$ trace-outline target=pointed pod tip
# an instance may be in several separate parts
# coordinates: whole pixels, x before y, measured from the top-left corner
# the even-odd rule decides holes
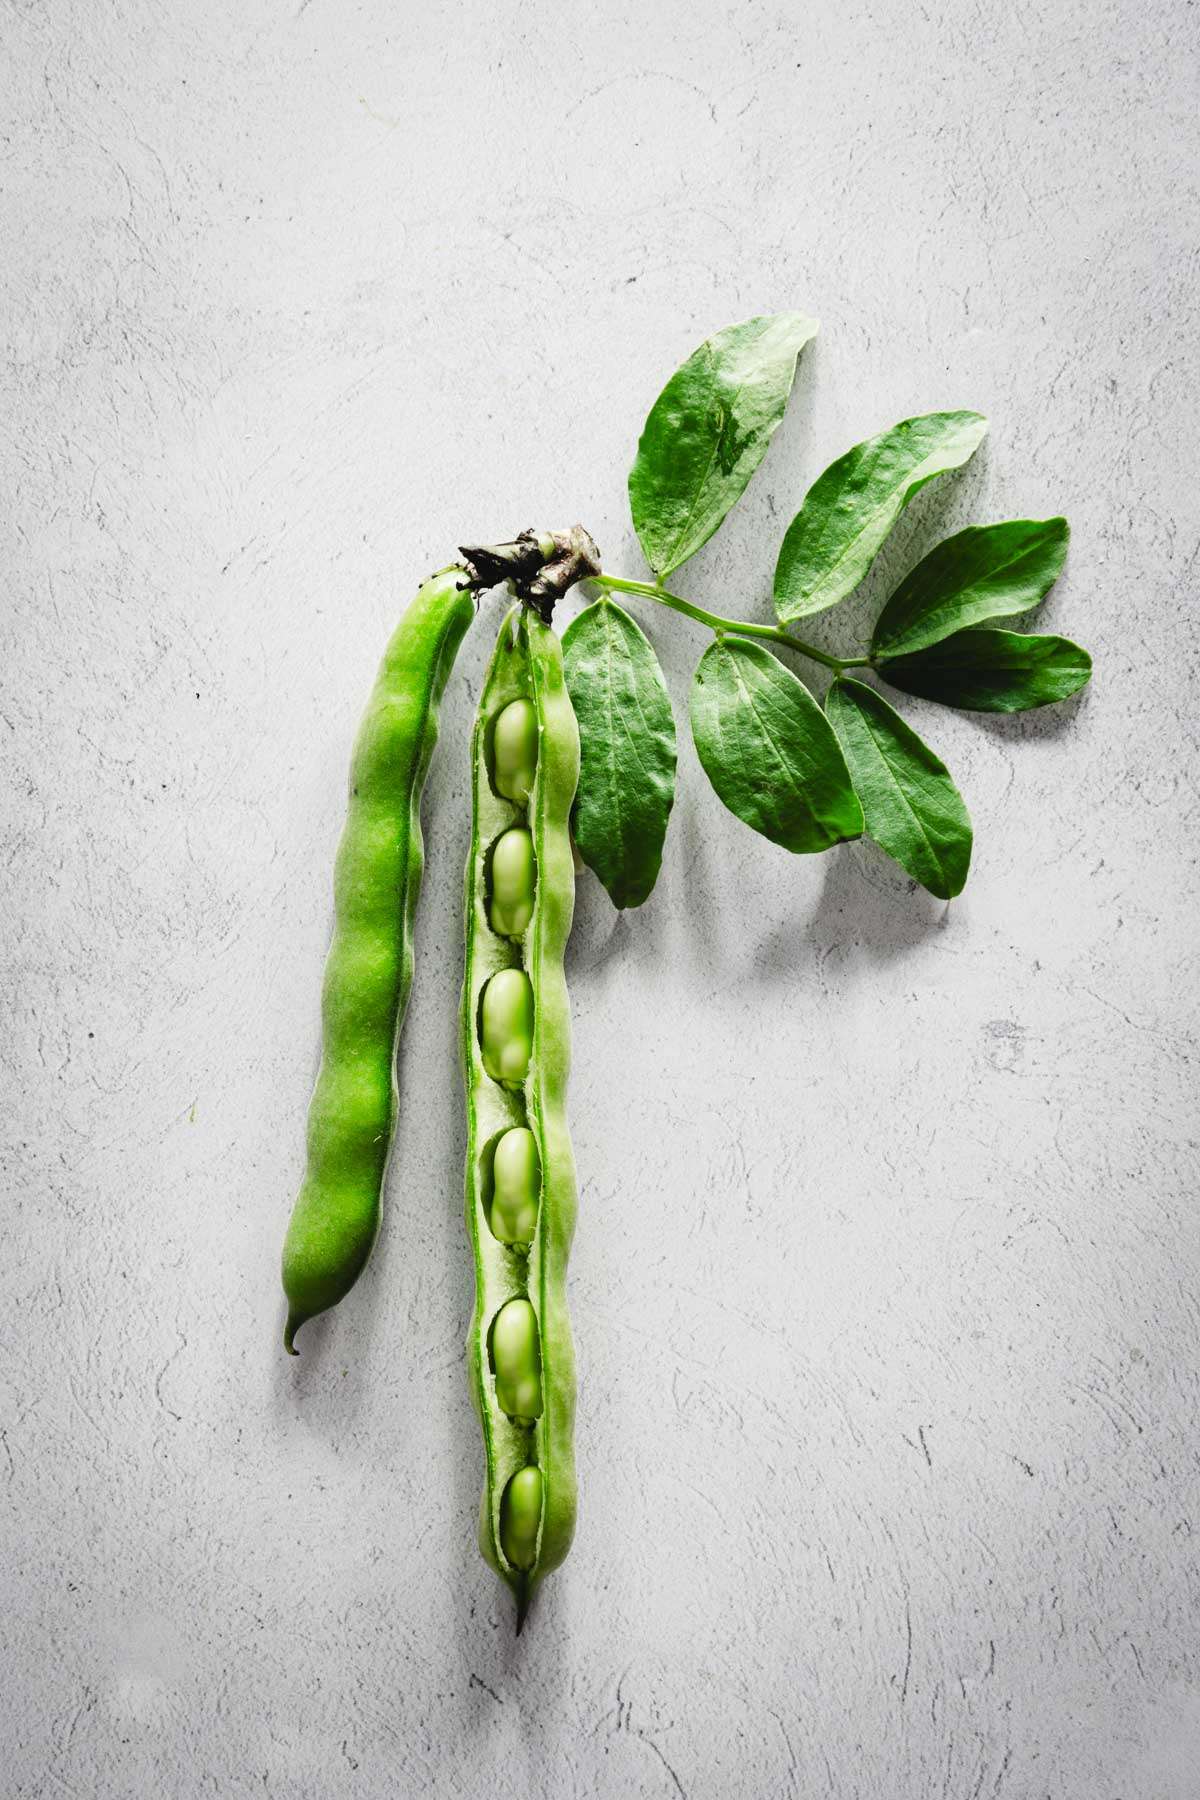
[[[285,1350],[289,1356],[298,1356],[299,1353],[295,1346],[295,1334],[305,1319],[289,1313],[284,1332],[283,1341]]]

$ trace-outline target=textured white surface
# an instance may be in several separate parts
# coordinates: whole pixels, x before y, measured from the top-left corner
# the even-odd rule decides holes
[[[1191,1800],[1200,1790],[1196,1040],[1197,8],[1164,0],[896,7],[862,0],[591,6],[6,0],[0,183],[3,368],[4,1182],[0,1389],[4,1791],[17,1796],[802,1796],[806,1800]],[[1062,509],[1075,527],[1070,566],[1044,618],[1094,649],[1098,679],[1082,704],[1004,724],[908,706],[960,778],[979,832],[968,893],[946,913],[867,846],[801,862],[747,835],[711,798],[688,744],[660,889],[642,913],[618,919],[585,882],[571,960],[581,1224],[571,1276],[581,1375],[579,1537],[523,1637],[472,1544],[480,1457],[460,1356],[469,1307],[455,1038],[468,723],[491,628],[469,639],[429,788],[430,854],[386,1229],[362,1286],[291,1364],[279,1352],[278,1247],[299,1174],[348,746],[387,631],[418,579],[465,538],[584,518],[614,569],[640,573],[623,490],[636,432],[663,378],[710,328],[791,305],[823,319],[789,418],[736,523],[686,573],[696,599],[762,616],[776,540],[812,475],[855,439],[917,409],[970,404],[994,420],[972,472],[917,502],[871,591],[951,525]],[[701,633],[651,620],[682,721]]]

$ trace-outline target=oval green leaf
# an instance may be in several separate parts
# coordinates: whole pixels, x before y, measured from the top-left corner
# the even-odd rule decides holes
[[[596,873],[617,908],[641,906],[656,884],[675,787],[676,741],[672,709],[655,652],[635,620],[607,597],[580,613],[563,634],[564,671],[581,736],[581,772],[572,821],[576,844],[585,863]]]
[[[891,685],[911,694],[963,710],[998,713],[1014,713],[1058,702],[1075,693],[1089,681],[1093,667],[1088,652],[1064,637],[1049,635],[1022,635],[995,628],[963,631],[924,651],[886,661],[880,671]]]
[[[878,617],[871,652],[881,659],[920,651],[967,627],[1021,613],[1038,604],[1062,571],[1070,532],[1064,518],[1044,520],[1015,520],[982,527],[969,527],[937,545],[903,580]]]
[[[827,468],[811,487],[783,540],[774,576],[774,599],[779,620],[785,624],[839,604],[858,586],[905,507],[925,484],[942,474],[963,467],[988,431],[986,418],[972,411],[951,411],[910,418],[854,447]]]
[[[691,692],[691,725],[699,758],[720,800],[751,828],[794,853],[814,853],[863,834],[863,817],[839,743],[822,711],[804,684],[759,644],[725,638],[711,645],[698,664]]]
[[[961,892],[967,878],[972,846],[972,826],[962,798],[942,761],[872,687],[843,677],[835,681],[826,694],[825,709],[842,747],[864,812],[867,833],[915,879],[938,898],[949,899]]]
[[[793,383],[798,353],[817,331],[817,322],[797,312],[755,318],[720,331],[701,345],[668,382],[648,416],[629,478],[630,513],[646,559],[659,579],[665,579],[713,535],[756,471],[782,418]]]

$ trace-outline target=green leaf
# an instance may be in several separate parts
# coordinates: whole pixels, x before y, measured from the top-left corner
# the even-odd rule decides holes
[[[581,773],[573,815],[574,838],[584,862],[596,873],[617,908],[641,906],[652,890],[660,870],[663,844],[674,796],[676,757],[675,727],[670,702],[655,653],[636,621],[607,597],[580,613],[562,635],[566,680],[581,734]]]
[[[668,382],[648,416],[628,480],[632,518],[647,561],[660,581],[681,565],[713,535],[756,471],[782,418],[793,383],[798,353],[817,331],[817,322],[797,312],[756,318],[722,330],[702,344]]]
[[[691,728],[701,763],[721,801],[750,827],[795,853],[818,852],[863,833],[863,818],[837,738],[807,687],[760,645],[724,638],[709,646],[696,670],[691,695]]]
[[[938,544],[903,580],[878,617],[872,642],[872,653],[882,659],[915,652],[941,641],[964,627],[1024,612],[1041,601],[1062,570],[1070,532],[1065,518],[1044,520],[1017,520],[981,527],[970,527]]]
[[[963,890],[972,849],[972,827],[964,802],[941,760],[873,688],[843,677],[834,682],[826,694],[825,708],[844,752],[862,806],[868,834],[918,882],[939,898],[949,899]]]
[[[1048,635],[1021,635],[995,628],[963,631],[924,651],[886,661],[880,672],[891,685],[904,691],[951,707],[982,712],[1013,713],[1047,705],[1069,697],[1089,681],[1093,664],[1087,651],[1063,637]]]
[[[987,419],[973,411],[933,413],[908,419],[854,447],[827,468],[810,489],[783,540],[774,576],[775,609],[784,625],[838,604],[858,586],[905,507],[925,484],[941,474],[964,466],[987,432]]]

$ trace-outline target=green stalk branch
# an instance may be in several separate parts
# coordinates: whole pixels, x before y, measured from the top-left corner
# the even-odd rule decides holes
[[[607,589],[656,601],[708,627],[719,636],[734,635],[765,640],[779,644],[838,673],[849,668],[870,666],[870,657],[838,658],[776,627],[726,618],[708,611],[656,585],[612,576],[605,572],[596,577],[598,584]]]

